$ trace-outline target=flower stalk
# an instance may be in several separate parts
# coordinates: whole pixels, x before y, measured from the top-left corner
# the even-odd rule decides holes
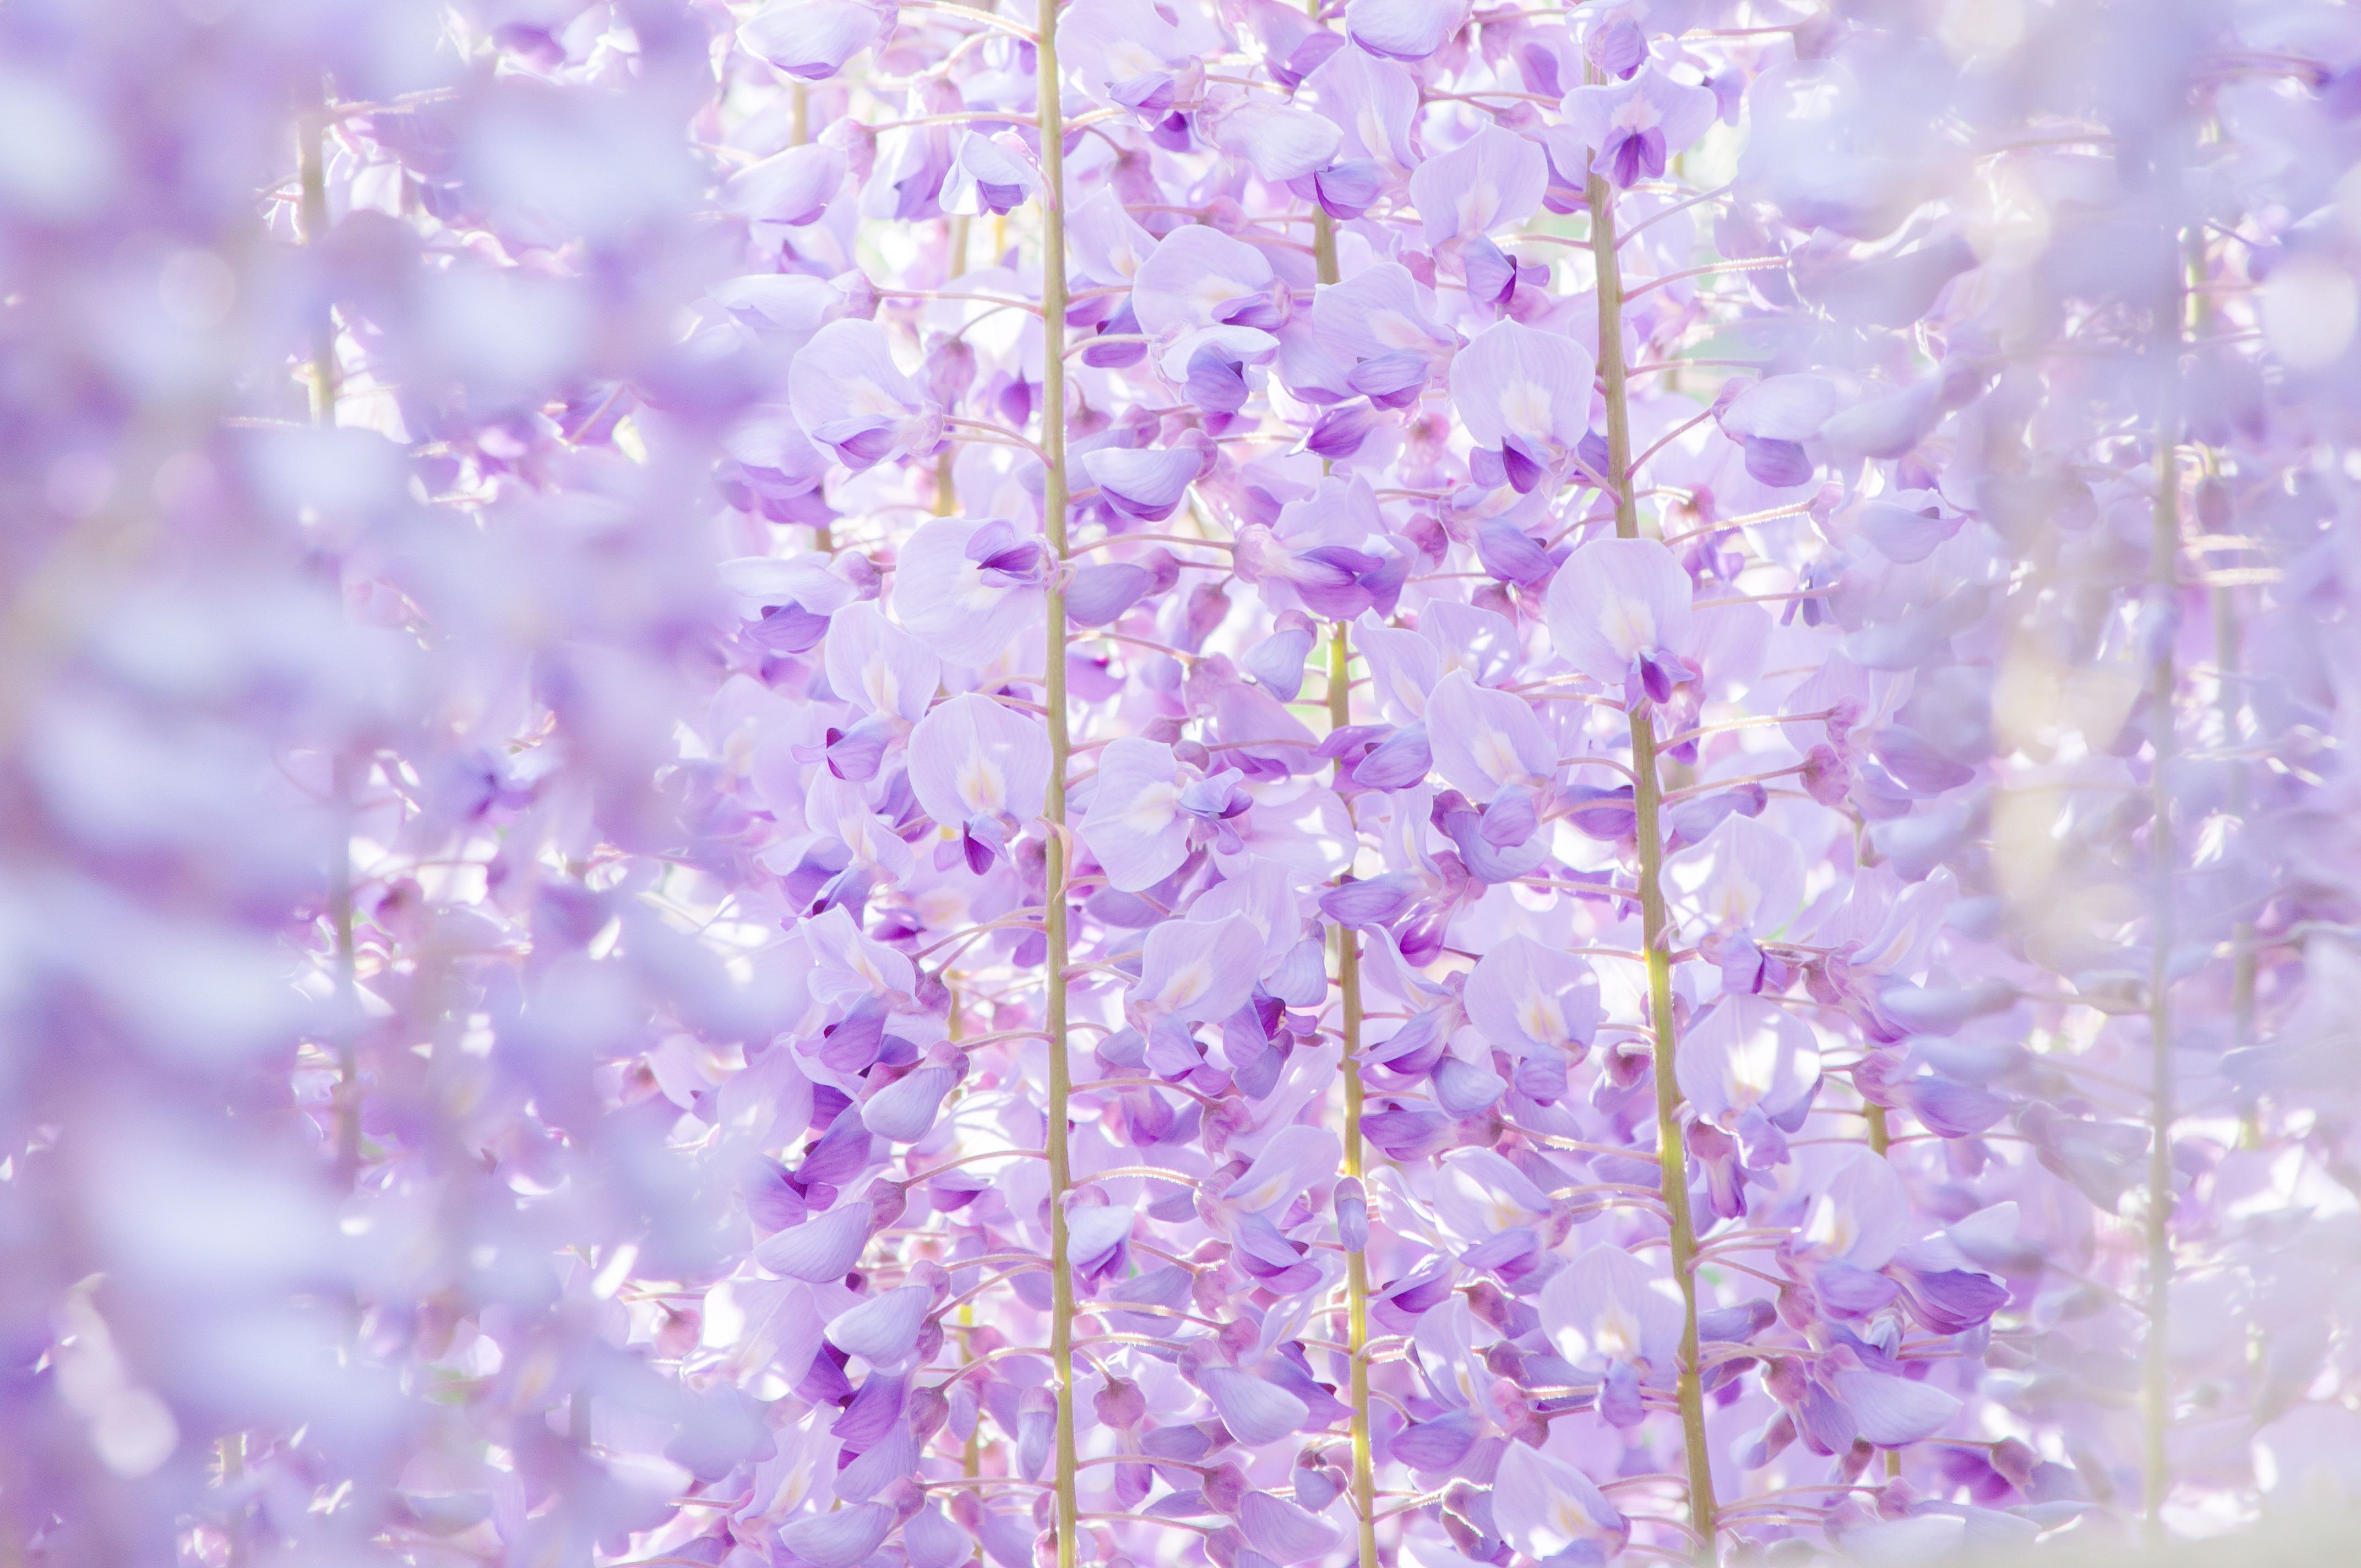
[[[1357,1525],[1357,1559],[1360,1568],[1378,1568],[1368,1349],[1369,1291],[1366,1246],[1350,1248],[1347,1255],[1347,1297],[1353,1510]],[[1343,1159],[1345,1176],[1357,1182],[1365,1178],[1365,1152],[1361,1128],[1365,1093],[1358,1069],[1363,1013],[1357,935],[1351,927],[1336,927],[1336,978],[1342,1011],[1340,1045],[1345,1102]],[[1349,627],[1341,620],[1334,624],[1328,644],[1327,702],[1331,728],[1338,730],[1351,724]],[[1340,281],[1334,221],[1324,207],[1314,206],[1314,254],[1316,281],[1324,287]]]
[[[1350,1380],[1352,1486],[1360,1568],[1377,1568],[1376,1511],[1368,1352],[1369,1288],[1366,1245],[1352,1247],[1347,1254],[1347,1299]],[[1365,1093],[1358,1062],[1363,1014],[1357,936],[1351,927],[1337,925],[1336,978],[1341,1000],[1341,1050],[1345,1106],[1343,1157],[1345,1175],[1356,1182],[1365,1179],[1365,1156],[1362,1124]],[[1334,625],[1328,644],[1327,703],[1332,728],[1342,729],[1351,723],[1349,674],[1351,654],[1347,625],[1340,620]],[[1333,250],[1326,264],[1333,268]]]
[[[1049,827],[1045,865],[1049,1081],[1047,1139],[1052,1294],[1049,1355],[1058,1395],[1054,1440],[1057,1568],[1076,1568],[1080,1521],[1073,1322],[1075,1307],[1066,1201],[1071,1186],[1069,1132],[1071,1083],[1068,1050],[1071,850],[1066,825],[1067,778],[1071,750],[1067,707],[1068,615],[1062,574],[1068,554],[1064,333],[1067,304],[1060,89],[1056,41],[1058,0],[1038,0],[1036,65],[1041,153],[1043,376],[1041,449],[1045,468],[1042,517],[1054,562],[1046,604],[1046,716],[1052,760],[1044,809]]]
[[[1716,1517],[1699,1367],[1696,1234],[1690,1207],[1686,1140],[1679,1113],[1682,1099],[1674,1070],[1676,1043],[1671,976],[1672,932],[1661,884],[1664,851],[1660,819],[1663,798],[1652,705],[1640,704],[1629,713],[1643,940],[1648,973],[1662,1199],[1669,1217],[1671,1269],[1683,1299],[1684,1321],[1676,1383],[1687,1486],[1689,1523],[1700,1562],[1717,1562]],[[1599,310],[1598,358],[1606,411],[1609,472],[1616,478],[1615,514],[1618,538],[1640,538],[1622,334],[1623,296],[1618,257],[1611,187],[1595,172],[1586,182]]]

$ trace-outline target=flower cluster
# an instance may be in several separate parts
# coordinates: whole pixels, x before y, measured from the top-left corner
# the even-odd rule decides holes
[[[2361,401],[2361,22],[2335,6],[2056,0],[1626,0],[1559,8],[1443,0],[14,0],[0,24],[0,1563],[708,1564],[708,1568],[1595,1567],[1612,1560],[1799,1563],[2224,1531],[2279,1504],[2361,1492],[2361,1087],[2348,1013],[2361,976],[2361,845],[2342,757],[2361,525],[2349,411]]]

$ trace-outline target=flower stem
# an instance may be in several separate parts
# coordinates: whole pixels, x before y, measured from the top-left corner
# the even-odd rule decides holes
[[[944,517],[955,516],[958,507],[954,472],[957,455],[956,444],[947,444],[937,464],[933,506],[934,516]],[[971,219],[962,214],[947,219],[945,282],[954,281],[965,274]]]
[[[1676,1082],[1669,922],[1661,885],[1664,848],[1659,824],[1662,794],[1652,707],[1642,704],[1630,714],[1643,941],[1648,968],[1663,1201],[1669,1214],[1672,1272],[1683,1297],[1684,1322],[1676,1394],[1684,1437],[1690,1523],[1700,1562],[1717,1561],[1715,1506],[1699,1374],[1696,1236],[1689,1202],[1685,1135],[1677,1114],[1682,1099]],[[1640,537],[1631,456],[1621,317],[1623,306],[1611,192],[1604,179],[1594,174],[1587,181],[1599,309],[1598,362],[1607,412],[1609,472],[1617,478],[1616,527],[1619,538]]]
[[[1892,1143],[1887,1107],[1866,1100],[1864,1114],[1867,1126],[1868,1147],[1881,1159],[1885,1158]],[[1883,1451],[1883,1472],[1891,1479],[1902,1475],[1902,1456],[1899,1448],[1889,1448]]]
[[[1347,1253],[1347,1292],[1353,1508],[1357,1526],[1358,1568],[1378,1568],[1368,1354],[1368,1277],[1365,1246]],[[1337,977],[1342,1010],[1341,1058],[1345,1094],[1344,1170],[1348,1179],[1362,1179],[1365,1166],[1361,1124],[1365,1091],[1357,1067],[1363,1014],[1356,932],[1341,925],[1337,928]],[[1347,624],[1341,620],[1334,624],[1329,642],[1327,703],[1332,729],[1350,725],[1350,642]],[[1315,280],[1323,287],[1340,281],[1334,219],[1324,207],[1314,206]]]
[[[1045,468],[1043,514],[1048,543],[1059,564],[1047,594],[1046,711],[1053,762],[1044,807],[1049,828],[1045,868],[1049,1093],[1047,1140],[1052,1296],[1050,1357],[1057,1392],[1055,1442],[1057,1568],[1076,1568],[1081,1518],[1077,1487],[1077,1394],[1072,1327],[1075,1310],[1066,1203],[1071,1183],[1069,1135],[1068,972],[1071,963],[1068,882],[1071,872],[1065,822],[1071,745],[1067,712],[1067,611],[1061,570],[1068,553],[1064,338],[1067,302],[1060,87],[1056,42],[1058,0],[1038,0],[1035,45],[1042,171],[1042,302],[1044,374],[1040,448]]]
[[[1347,1253],[1347,1293],[1350,1375],[1352,1479],[1360,1568],[1378,1568],[1368,1346],[1368,1277],[1365,1245]],[[1342,1010],[1341,1058],[1345,1093],[1344,1169],[1348,1179],[1363,1179],[1365,1160],[1361,1126],[1365,1091],[1357,1068],[1363,1013],[1356,935],[1352,927],[1337,926],[1337,977]],[[1334,625],[1329,641],[1327,700],[1332,728],[1341,729],[1351,723],[1349,669],[1351,654],[1347,625],[1340,620]],[[1333,239],[1323,265],[1323,273],[1334,273]]]

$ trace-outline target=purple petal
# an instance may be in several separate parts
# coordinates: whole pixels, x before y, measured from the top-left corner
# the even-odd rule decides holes
[[[1426,778],[1433,764],[1432,747],[1424,725],[1407,725],[1375,746],[1352,766],[1352,779],[1356,784],[1378,790],[1396,790],[1418,784]]]
[[[780,1528],[780,1541],[796,1557],[817,1568],[850,1568],[867,1560],[883,1544],[895,1521],[894,1509],[885,1504],[872,1502],[799,1519]]]
[[[1477,554],[1486,572],[1502,581],[1525,587],[1544,580],[1556,566],[1539,543],[1505,517],[1493,517],[1478,525],[1476,541]]]
[[[1449,1412],[1434,1419],[1405,1426],[1392,1437],[1388,1446],[1390,1457],[1418,1471],[1445,1471],[1456,1465],[1472,1448],[1478,1431],[1472,1413],[1464,1410]]]
[[[1069,618],[1076,624],[1093,627],[1112,623],[1137,603],[1154,584],[1154,574],[1144,567],[1127,563],[1110,563],[1084,566],[1077,570],[1068,587],[1065,602]]]
[[[1185,498],[1189,485],[1200,476],[1206,455],[1196,446],[1147,449],[1104,447],[1082,455],[1081,464],[1115,510],[1144,521],[1159,521],[1170,517]]]
[[[856,1265],[869,1236],[873,1207],[867,1201],[855,1201],[824,1213],[765,1239],[755,1247],[755,1261],[773,1273],[817,1284],[840,1279]]]
[[[886,19],[875,7],[851,0],[789,0],[765,8],[739,28],[739,43],[748,53],[793,76],[814,82],[830,77],[855,54],[876,40]]]
[[[1250,1491],[1241,1501],[1236,1516],[1241,1532],[1255,1549],[1280,1565],[1298,1563],[1331,1551],[1341,1539],[1340,1531],[1319,1517],[1269,1493]]]
[[[1792,441],[1749,435],[1743,441],[1744,467],[1748,475],[1761,484],[1774,488],[1791,488],[1810,482],[1817,469],[1800,444]]]
[[[1360,217],[1383,193],[1386,179],[1382,167],[1372,158],[1346,159],[1317,171],[1312,175],[1318,203],[1334,217],[1348,220]]]
[[[959,1080],[958,1071],[949,1066],[925,1066],[913,1070],[879,1091],[862,1105],[862,1122],[872,1134],[894,1142],[914,1143],[933,1128],[943,1098]]]
[[[1198,1374],[1198,1382],[1211,1399],[1225,1428],[1236,1440],[1250,1446],[1268,1442],[1296,1431],[1309,1417],[1309,1407],[1293,1394],[1263,1378],[1253,1376],[1234,1367],[1209,1366]]]
[[[1861,1369],[1839,1370],[1833,1379],[1836,1390],[1851,1409],[1861,1437],[1878,1446],[1897,1446],[1934,1435],[1960,1411],[1960,1400],[1925,1383]]]
[[[932,1303],[932,1292],[923,1286],[904,1286],[869,1299],[832,1319],[826,1327],[826,1338],[839,1349],[882,1366],[902,1361],[915,1349],[920,1330]]]
[[[1470,9],[1466,0],[1352,0],[1346,10],[1346,30],[1352,40],[1373,54],[1403,60],[1421,60],[1435,52],[1465,25]]]

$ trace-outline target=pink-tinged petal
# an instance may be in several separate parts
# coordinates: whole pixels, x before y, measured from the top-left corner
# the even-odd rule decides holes
[[[1514,694],[1478,686],[1466,671],[1454,671],[1438,681],[1427,704],[1427,733],[1435,768],[1450,784],[1477,800],[1489,800],[1504,787],[1545,783],[1556,773],[1556,751],[1528,702]]]
[[[802,1518],[781,1527],[780,1541],[794,1556],[815,1568],[850,1568],[867,1560],[884,1543],[894,1524],[895,1510],[887,1504],[872,1502]]]
[[[1773,376],[1743,389],[1722,409],[1719,417],[1722,429],[1735,439],[1750,436],[1792,442],[1811,440],[1838,409],[1838,395],[1834,384],[1824,377],[1807,374]]]
[[[974,1541],[966,1531],[945,1517],[939,1508],[930,1505],[923,1508],[903,1527],[904,1550],[911,1568],[960,1568],[974,1557]]]
[[[1001,525],[948,517],[921,524],[902,545],[891,595],[895,617],[946,663],[970,669],[986,669],[1027,630],[1038,636],[1047,593],[1042,584],[1008,579],[1009,574],[994,572],[970,555],[970,544],[983,529]]]
[[[1865,1269],[1883,1268],[1905,1240],[1910,1222],[1908,1201],[1898,1176],[1883,1158],[1862,1149],[1826,1180],[1817,1194],[1800,1239],[1822,1256],[1839,1258]]]
[[[1450,375],[1451,400],[1477,445],[1498,451],[1510,436],[1532,444],[1555,440],[1570,450],[1587,432],[1596,362],[1590,351],[1571,338],[1504,319],[1485,329],[1455,356]]]
[[[1351,40],[1372,53],[1403,60],[1421,60],[1434,53],[1466,23],[1470,8],[1467,0],[1352,0],[1346,10],[1346,28]]]
[[[1620,693],[1637,659],[1660,651],[1680,655],[1692,639],[1693,582],[1669,550],[1654,539],[1598,539],[1576,549],[1560,567],[1545,596],[1544,619],[1556,652],[1574,668]]]
[[[1239,1528],[1252,1548],[1279,1564],[1291,1564],[1324,1554],[1338,1545],[1342,1532],[1317,1515],[1268,1492],[1246,1493],[1236,1512]]]
[[[1491,1492],[1493,1519],[1502,1540],[1525,1558],[1545,1563],[1586,1545],[1603,1553],[1613,1552],[1629,1531],[1628,1523],[1584,1473],[1566,1461],[1521,1442],[1510,1442],[1501,1454]]]
[[[889,13],[857,0],[788,0],[764,8],[740,27],[737,40],[746,52],[791,75],[809,81],[825,80],[837,72],[848,60],[874,42],[884,30]]]
[[[772,1273],[817,1284],[840,1279],[856,1266],[870,1234],[873,1208],[868,1201],[852,1201],[812,1218],[802,1224],[784,1230],[756,1245],[755,1261]]]
[[[841,151],[823,144],[810,143],[788,148],[741,170],[726,181],[721,192],[723,203],[730,211],[753,221],[801,225],[817,221],[843,187],[848,166]]]
[[[1044,810],[1051,760],[1049,734],[1041,719],[977,694],[967,692],[939,704],[914,727],[908,741],[908,777],[920,806],[940,826],[956,828],[975,817],[1012,817],[1020,822],[1030,821]]]
[[[862,601],[848,606],[832,618],[825,647],[824,662],[830,687],[839,696],[875,712],[917,720],[927,713],[939,683],[940,663],[916,636],[889,621],[874,601]]]
[[[1547,161],[1539,145],[1499,126],[1488,124],[1457,148],[1424,161],[1409,180],[1411,203],[1423,219],[1425,238],[1430,248],[1456,238],[1521,225],[1538,206],[1547,184]]]
[[[1318,1182],[1333,1176],[1338,1167],[1342,1145],[1334,1133],[1323,1128],[1291,1124],[1277,1132],[1244,1173],[1221,1194],[1223,1201],[1248,1212],[1260,1212],[1310,1191]]]
[[[1176,920],[1161,923],[1149,932],[1143,946],[1141,980],[1126,994],[1128,1004],[1149,1016],[1170,1016],[1194,1023],[1223,1019],[1246,1003],[1255,985],[1262,945],[1261,936],[1245,916],[1233,915],[1215,922]]]
[[[1245,159],[1265,181],[1276,184],[1312,173],[1332,162],[1341,143],[1341,132],[1331,121],[1307,110],[1276,103],[1266,97],[1251,96],[1221,115],[1211,128],[1213,143],[1224,150]]]
[[[1543,1328],[1565,1358],[1578,1363],[1592,1358],[1607,1361],[1644,1361],[1655,1371],[1670,1370],[1685,1328],[1686,1311],[1678,1288],[1667,1276],[1618,1247],[1600,1245],[1584,1252],[1543,1285],[1540,1305]]]
[[[1924,1382],[1858,1368],[1837,1371],[1833,1379],[1837,1392],[1851,1409],[1861,1436],[1877,1446],[1898,1446],[1935,1435],[1962,1409],[1960,1399]]]
[[[1161,338],[1222,324],[1260,327],[1257,319],[1234,323],[1234,318],[1268,302],[1276,280],[1268,258],[1255,247],[1203,225],[1186,225],[1167,235],[1134,277],[1133,304],[1143,331]]]
[[[879,1365],[891,1365],[907,1357],[916,1347],[919,1333],[932,1303],[932,1292],[926,1287],[914,1285],[896,1288],[870,1298],[835,1317],[827,1324],[826,1338],[839,1349]]]
[[[1296,1432],[1311,1416],[1305,1401],[1273,1382],[1228,1366],[1208,1366],[1198,1374],[1198,1383],[1210,1398],[1225,1429],[1239,1442],[1252,1446],[1268,1442]]]
[[[1180,867],[1188,856],[1189,826],[1178,808],[1184,775],[1170,746],[1136,737],[1121,737],[1104,748],[1090,805],[1076,831],[1107,873],[1111,886],[1121,892],[1140,892],[1155,885]]]
[[[1752,994],[1727,995],[1684,1032],[1677,1045],[1675,1077],[1684,1093],[1703,1115],[1721,1119],[1753,1108],[1774,1119],[1806,1100],[1820,1079],[1820,1058],[1811,1026],[1772,1002]]]
[[[924,1136],[935,1124],[943,1098],[958,1081],[959,1073],[950,1066],[920,1066],[878,1091],[861,1106],[862,1124],[873,1135],[895,1142],[912,1143]]]
[[[1787,927],[1802,904],[1806,885],[1802,856],[1794,839],[1760,819],[1734,813],[1724,817],[1701,842],[1671,858],[1665,868],[1666,879],[1701,918],[1719,930],[1747,932],[1767,939]]]
[[[1598,982],[1589,964],[1579,957],[1547,947],[1521,934],[1491,946],[1468,974],[1463,999],[1468,1019],[1494,1045],[1516,1057],[1587,1046],[1600,1016]]]

